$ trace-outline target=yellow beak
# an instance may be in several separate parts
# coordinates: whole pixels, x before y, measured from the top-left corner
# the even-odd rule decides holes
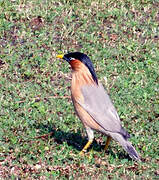
[[[62,54],[60,54],[55,57],[58,58],[63,59],[64,55]]]

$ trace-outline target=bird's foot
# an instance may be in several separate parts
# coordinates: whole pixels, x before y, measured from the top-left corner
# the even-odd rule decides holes
[[[81,155],[85,155],[84,154],[90,146],[92,144],[93,140],[89,140],[82,150],[79,154]]]
[[[85,152],[81,151],[80,151],[79,155],[82,156],[84,156]]]

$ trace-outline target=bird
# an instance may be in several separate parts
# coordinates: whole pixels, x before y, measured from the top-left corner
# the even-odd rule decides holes
[[[120,119],[116,109],[113,104],[107,92],[102,85],[98,80],[93,64],[89,57],[85,54],[80,52],[73,52],[65,54],[60,54],[55,57],[66,60],[70,64],[72,71],[71,94],[71,96],[75,111],[77,115],[85,127],[88,138],[88,141],[80,153],[81,155],[85,153],[92,143],[94,139],[94,130],[103,134],[107,136],[107,140],[104,149],[106,151],[108,147],[111,140],[112,139],[118,142],[129,155],[133,159],[137,161],[141,159],[140,158],[137,152],[133,146],[128,140],[130,137],[129,133],[122,127]]]

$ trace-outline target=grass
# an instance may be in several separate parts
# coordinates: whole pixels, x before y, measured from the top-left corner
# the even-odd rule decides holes
[[[0,5],[0,116],[0,179],[109,179],[159,179],[158,133],[159,129],[159,82],[159,13],[158,9],[159,3],[157,0],[146,0],[120,1],[110,0],[106,1],[102,0],[95,1],[91,0],[79,1],[74,0],[46,1],[41,0],[19,1],[1,0]],[[124,126],[131,135],[131,141],[136,148],[142,158],[142,162],[138,163],[131,160],[124,151],[114,140],[109,147],[108,153],[104,154],[103,147],[106,137],[98,133],[95,134],[95,140],[88,153],[83,157],[79,157],[79,152],[87,141],[86,135],[81,123],[75,115],[70,96],[70,88],[71,72],[68,64],[55,58],[57,53],[64,52],[71,52],[74,51],[80,51],[89,55],[94,64],[99,79],[107,89],[118,111],[120,117]]]

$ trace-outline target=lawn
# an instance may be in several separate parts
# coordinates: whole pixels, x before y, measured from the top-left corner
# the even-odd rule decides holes
[[[0,3],[0,179],[122,179],[159,179],[159,81],[159,0],[127,0],[123,1],[109,0],[69,0],[52,1],[42,0],[1,0]],[[73,52],[74,51],[79,51],[87,54],[91,59],[93,63],[100,82],[102,82],[112,99],[121,119],[123,125],[131,135],[130,140],[141,156],[141,162],[132,161],[118,143],[113,140],[105,154],[103,149],[106,137],[98,133],[95,133],[95,139],[90,149],[83,157],[78,154],[87,141],[86,133],[79,119],[76,117],[70,96],[71,71],[68,63],[56,58],[56,54],[61,53]]]

